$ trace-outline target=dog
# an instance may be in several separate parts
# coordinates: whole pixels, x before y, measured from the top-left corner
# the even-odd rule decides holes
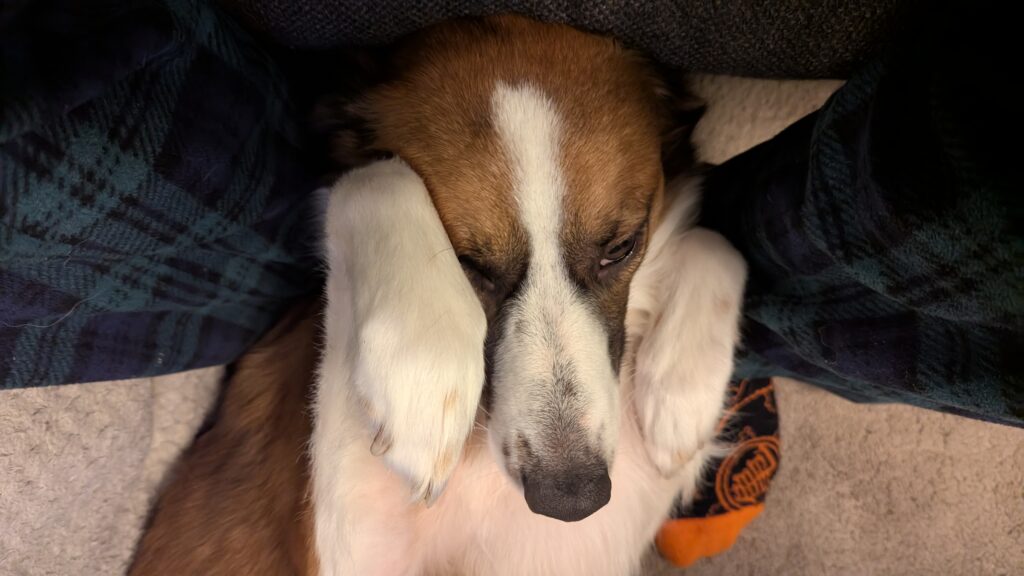
[[[159,501],[132,568],[132,574],[187,573],[367,575],[462,574],[466,575],[633,574],[677,499],[692,498],[704,465],[722,449],[714,441],[736,348],[746,269],[743,259],[719,234],[693,227],[701,191],[688,136],[699,112],[689,97],[642,57],[608,38],[513,15],[443,23],[411,36],[385,52],[384,80],[324,109],[339,164],[354,167],[321,198],[327,277],[320,344],[313,305],[291,315],[242,361],[228,386],[217,425],[197,441]]]

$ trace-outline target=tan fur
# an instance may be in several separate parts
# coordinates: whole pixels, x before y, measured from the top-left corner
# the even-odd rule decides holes
[[[238,362],[224,392],[223,400],[214,427],[199,437],[177,467],[156,506],[150,525],[141,541],[130,574],[134,576],[193,574],[216,575],[311,575],[317,572],[311,541],[312,525],[307,501],[308,469],[304,450],[311,430],[307,410],[307,394],[318,358],[317,331],[319,305],[302,304],[294,309]]]

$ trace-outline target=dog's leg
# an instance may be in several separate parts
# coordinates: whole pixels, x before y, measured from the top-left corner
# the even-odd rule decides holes
[[[634,281],[630,304],[641,321],[637,323],[634,387],[634,405],[649,458],[663,475],[670,476],[681,470],[691,459],[712,454],[717,424],[721,416],[726,388],[733,369],[734,351],[739,341],[739,323],[747,267],[741,255],[719,234],[700,228],[686,229],[699,200],[699,188],[693,183],[686,185],[653,238],[646,258]],[[699,466],[686,468],[699,474]]]
[[[325,348],[317,395],[312,452],[318,549],[323,573],[380,574],[380,566],[408,566],[412,559],[403,557],[401,515],[437,498],[460,460],[463,445],[472,428],[484,380],[483,347],[487,321],[477,297],[459,263],[422,180],[399,159],[371,165],[347,174],[329,192],[324,223],[328,274]],[[393,545],[381,555],[369,549],[375,533],[381,543]],[[403,495],[401,479],[411,488],[411,498]],[[375,465],[382,459],[393,474]],[[391,524],[379,526],[385,516]]]

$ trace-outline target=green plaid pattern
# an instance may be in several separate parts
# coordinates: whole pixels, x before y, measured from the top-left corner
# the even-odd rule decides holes
[[[313,186],[297,162],[297,136],[283,78],[267,55],[232,23],[201,2],[170,0],[163,2],[102,3],[40,2],[25,5],[2,20],[0,104],[0,383],[7,388],[153,375],[232,361],[266,329],[289,299],[316,288],[308,274],[312,251],[303,239],[311,225],[301,204]]]

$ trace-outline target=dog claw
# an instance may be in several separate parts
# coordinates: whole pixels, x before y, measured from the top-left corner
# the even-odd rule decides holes
[[[436,486],[434,481],[432,480],[428,482],[428,483],[424,491],[421,496],[422,503],[428,508],[429,508],[437,501],[444,489],[444,485]]]
[[[379,457],[385,454],[390,450],[392,443],[392,439],[390,435],[386,433],[383,423],[378,429],[374,437],[370,447],[370,451],[373,456]]]

